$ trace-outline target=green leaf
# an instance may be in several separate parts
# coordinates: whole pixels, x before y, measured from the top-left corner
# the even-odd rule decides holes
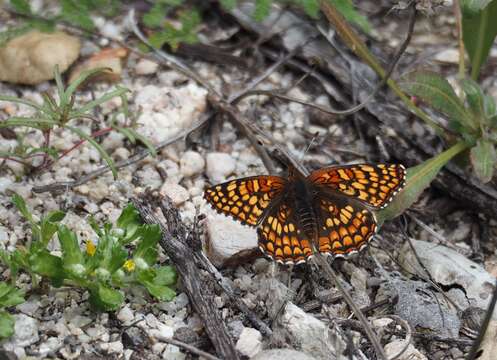
[[[111,170],[112,173],[115,181],[117,178],[117,170],[115,166],[114,162],[107,153],[101,146],[101,145],[94,140],[90,135],[88,135],[84,132],[78,128],[66,125],[64,127],[71,131],[75,133],[82,138],[88,141],[99,153],[105,161]]]
[[[154,224],[155,225],[145,225],[141,226],[137,232],[141,238],[137,245],[136,249],[133,253],[133,258],[135,259],[135,263],[140,264],[138,259],[142,259],[144,261],[150,266],[154,265],[156,263],[158,254],[157,249],[157,244],[161,237],[161,234],[159,226]]]
[[[124,230],[126,234],[122,237],[121,242],[122,244],[126,244],[136,239],[140,235],[136,233],[138,229],[142,224],[141,218],[138,212],[131,202],[123,210],[116,223],[116,226]]]
[[[60,0],[61,9],[60,18],[74,26],[75,25],[80,27],[86,30],[90,31],[94,30],[95,26],[91,18],[88,10],[83,6],[81,6],[83,2],[72,0]]]
[[[26,300],[24,300],[25,292],[11,285],[9,285],[4,282],[0,282],[0,308],[4,308],[14,306],[22,303]]]
[[[75,274],[79,276],[84,272],[80,270],[75,267],[83,267],[84,257],[79,244],[76,233],[72,231],[65,225],[62,224],[58,226],[58,237],[61,247],[63,264],[64,268],[75,273]]]
[[[31,14],[31,10],[30,3],[26,0],[10,0],[10,3],[16,12],[27,15]]]
[[[406,185],[402,191],[395,197],[388,207],[377,212],[376,216],[379,224],[381,224],[386,220],[392,219],[404,212],[408,208],[418,199],[421,194],[431,183],[445,164],[456,155],[469,147],[465,142],[459,142],[447,150],[428,160],[419,165],[408,169],[407,174]]]
[[[63,266],[61,258],[58,257],[49,253],[48,250],[40,250],[29,256],[29,261],[31,270],[38,275],[47,277],[52,279],[55,286],[59,285],[60,286],[64,277],[64,273]]]
[[[53,222],[59,222],[63,220],[66,214],[65,213],[65,212],[58,210],[54,210],[56,211],[50,211],[45,217],[46,221]]]
[[[371,27],[367,19],[358,13],[355,9],[351,1],[349,0],[328,0],[329,3],[336,7],[336,8],[343,16],[346,20],[360,27],[364,32],[368,33],[371,31]]]
[[[147,149],[154,158],[157,154],[156,150],[154,146],[148,139],[131,128],[124,128],[116,126],[114,126],[115,129],[122,133],[125,137],[129,139],[132,144],[135,144],[138,139]]]
[[[473,80],[477,80],[481,67],[485,62],[488,56],[491,47],[497,34],[497,21],[494,20],[497,18],[497,0],[487,1],[461,0],[462,19],[463,41],[471,62],[471,76]]]
[[[155,271],[154,283],[169,286],[176,284],[177,278],[177,274],[175,268],[171,266],[163,266],[156,268]]]
[[[160,2],[155,2],[148,12],[144,14],[142,20],[144,25],[151,28],[159,28],[163,25],[166,13],[166,6]]]
[[[468,103],[470,109],[474,115],[481,118],[485,116],[484,101],[484,95],[479,85],[474,81],[470,79],[463,79],[460,83],[463,90],[466,95],[466,99]]]
[[[470,157],[473,168],[477,177],[484,183],[488,182],[492,179],[497,160],[496,153],[495,145],[489,141],[482,139],[479,139],[475,147],[471,148]]]
[[[16,207],[25,219],[29,221],[29,222],[33,224],[34,220],[31,213],[28,209],[24,200],[20,195],[16,194],[14,194],[11,199],[12,202]]]
[[[477,127],[471,115],[466,110],[463,103],[458,97],[449,83],[445,78],[435,73],[429,72],[413,72],[405,76],[399,83],[402,89],[411,96],[416,96],[436,110],[447,115],[451,121],[451,125],[460,125],[469,130],[475,130]]]
[[[102,311],[112,311],[116,310],[120,307],[124,300],[124,295],[119,291],[106,286],[101,284],[97,284],[89,289],[90,296],[89,299],[90,304],[96,309]]]
[[[237,0],[221,0],[219,1],[222,8],[228,11],[233,9],[236,5],[237,4]]]
[[[151,269],[144,270],[138,271],[136,276],[139,283],[143,285],[151,295],[158,299],[162,301],[168,301],[173,300],[176,294],[175,291],[168,287],[155,281],[155,270]]]
[[[463,7],[465,11],[472,13],[476,13],[484,9],[492,0],[462,0],[461,2],[461,6]]]
[[[256,0],[255,2],[255,6],[254,10],[253,15],[254,20],[259,21],[259,22],[263,20],[269,15],[271,7],[271,1],[269,0]]]
[[[4,339],[8,338],[14,334],[14,328],[15,322],[14,317],[5,311],[0,311],[0,338]]]

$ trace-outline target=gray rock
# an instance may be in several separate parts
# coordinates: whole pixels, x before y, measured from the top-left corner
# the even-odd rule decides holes
[[[305,353],[290,349],[274,349],[270,350],[266,350],[259,353],[255,356],[250,359],[252,360],[315,360],[317,359]]]
[[[441,296],[437,297],[433,290],[429,288],[429,285],[420,281],[407,281],[396,279],[388,283],[384,284],[380,287],[376,301],[380,301],[386,297],[391,298],[398,297],[398,301],[395,305],[394,310],[396,314],[407,321],[413,329],[420,328],[425,330],[428,329],[440,336],[451,337],[457,338],[461,324],[459,317],[455,309],[447,307],[447,301]]]
[[[38,331],[39,325],[37,320],[23,314],[16,314],[12,316],[15,318],[14,335],[10,339],[4,346],[5,349],[9,351],[14,351],[15,348],[20,347],[26,347],[39,341],[39,336]]]
[[[335,354],[341,354],[345,348],[345,343],[337,334],[329,329],[328,325],[309,314],[305,312],[297,306],[292,303],[288,303],[285,308],[284,312],[281,317],[281,323],[288,332],[292,339],[292,343],[299,345],[302,351],[311,355],[318,359],[327,360],[336,359]]]
[[[471,305],[486,309],[494,288],[495,280],[482,266],[468,259],[464,256],[451,249],[441,245],[420,241],[412,241],[414,247],[421,261],[428,271],[435,282],[447,286],[460,286],[464,288],[467,297]],[[410,249],[407,243],[401,253],[400,261],[407,271],[415,273],[426,274]],[[497,320],[497,311],[494,311],[493,318]]]

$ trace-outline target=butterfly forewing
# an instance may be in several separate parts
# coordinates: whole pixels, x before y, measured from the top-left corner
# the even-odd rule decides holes
[[[343,194],[357,199],[375,208],[383,208],[391,201],[393,197],[405,184],[405,176],[406,172],[404,166],[399,164],[380,164],[376,165],[368,164],[356,164],[358,165],[338,166],[330,167],[317,170],[311,173],[307,179],[312,182]]]
[[[239,179],[236,179],[220,184],[211,187],[206,190],[204,194],[205,199],[219,212],[230,216],[244,224],[254,226],[259,222],[271,201],[281,194],[286,184],[286,180],[280,177],[274,176],[257,176]]]
[[[330,199],[320,198],[318,211],[319,223],[318,247],[319,252],[329,254],[340,257],[352,254],[359,251],[364,247],[374,234],[376,230],[376,222],[373,214],[360,203],[357,201],[345,202],[338,200],[333,201]]]
[[[304,262],[307,258],[313,254],[310,241],[302,230],[300,229],[295,217],[295,210],[283,201],[271,209],[258,228],[259,246],[264,253],[276,261],[288,264]]]

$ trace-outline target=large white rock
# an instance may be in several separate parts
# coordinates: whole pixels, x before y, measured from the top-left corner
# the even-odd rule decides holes
[[[245,327],[242,331],[238,340],[236,344],[236,349],[242,354],[250,358],[254,356],[262,350],[262,334],[258,330],[251,328]]]
[[[218,214],[213,210],[208,207],[206,221],[207,236],[206,253],[210,260],[217,266],[221,266],[234,257],[240,255],[245,251],[252,251],[256,249],[258,245],[257,235],[255,229],[242,225],[230,218],[224,215]]]
[[[44,33],[37,31],[32,31],[12,39],[0,49],[0,81],[4,81],[23,84],[35,85],[47,80],[53,79],[55,65],[58,65],[61,74],[79,57],[80,43],[78,38],[66,34],[62,32]]]
[[[234,158],[230,154],[218,152],[208,153],[206,159],[206,172],[211,181],[215,183],[216,182],[224,181],[226,178],[234,172],[236,165]]]

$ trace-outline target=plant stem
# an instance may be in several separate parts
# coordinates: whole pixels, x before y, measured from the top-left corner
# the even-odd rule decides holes
[[[453,5],[453,9],[456,20],[457,34],[458,41],[459,59],[459,78],[462,79],[465,77],[466,70],[465,67],[465,50],[463,38],[462,19],[460,4],[460,0],[454,0]]]
[[[320,0],[320,6],[328,20],[335,28],[346,44],[382,78],[385,78],[385,71],[381,65],[372,54],[364,43],[339,12],[326,0]],[[428,115],[415,105],[411,99],[403,92],[395,81],[390,78],[387,82],[388,85],[397,96],[403,101],[406,106],[427,124],[432,127],[439,136],[446,138],[447,136],[443,128],[442,128],[431,119]]]

